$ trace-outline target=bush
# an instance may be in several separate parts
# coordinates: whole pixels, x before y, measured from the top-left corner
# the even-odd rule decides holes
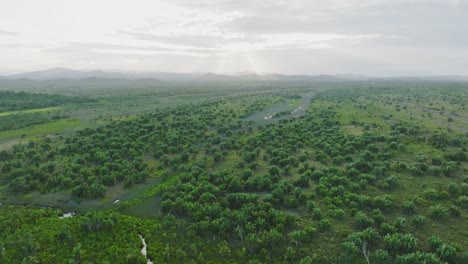
[[[417,245],[418,241],[419,240],[410,234],[395,233],[393,234],[389,234],[384,237],[384,241],[386,245],[386,248],[391,252],[395,254],[398,253],[409,253],[414,250],[414,249]]]
[[[450,183],[448,187],[448,193],[452,196],[456,196],[460,194],[460,190],[459,186],[455,183]]]
[[[468,196],[462,195],[464,196],[459,196],[456,201],[455,203],[465,209],[468,209]]]
[[[434,251],[441,246],[444,242],[439,236],[433,235],[428,240],[431,252],[432,251]]]
[[[323,216],[322,215],[321,209],[319,208],[314,208],[312,212],[312,218],[315,220],[321,220]]]
[[[445,243],[440,237],[434,235],[429,238],[429,243],[430,249],[431,251],[436,253],[436,255],[440,257],[440,259],[447,262],[452,263],[458,249],[456,246],[449,244]]]
[[[374,198],[372,203],[374,207],[376,207],[382,210],[389,210],[393,208],[394,206],[394,200],[393,196],[388,195],[384,195],[382,196],[378,196]]]
[[[396,227],[393,224],[385,222],[383,223],[382,223],[380,227],[382,231],[383,234],[387,234],[396,233],[397,231]]]
[[[345,215],[345,213],[343,209],[335,209],[332,214],[333,217],[339,219],[343,219]]]
[[[304,187],[309,187],[309,180],[310,180],[309,176],[305,175],[301,175],[294,183],[295,186]]]
[[[390,257],[389,253],[385,250],[381,249],[377,249],[370,257],[371,262],[369,263],[380,263],[378,264],[390,263],[391,258]]]
[[[446,217],[448,213],[448,211],[446,207],[440,204],[436,204],[438,205],[431,206],[429,209],[429,214],[431,218],[436,219],[441,219]]]
[[[451,205],[453,206],[450,206],[448,210],[450,215],[450,216],[455,217],[459,217],[461,214],[460,210],[457,206]]]
[[[367,217],[367,215],[362,212],[357,212],[354,218],[356,223],[357,228],[362,229],[364,229],[370,227],[374,224],[374,220]]]
[[[400,230],[406,227],[406,219],[402,217],[398,217],[394,220],[394,224],[395,228],[399,229]]]
[[[411,218],[411,223],[414,227],[418,228],[422,228],[427,222],[427,218],[421,215],[413,215]]]
[[[405,201],[402,205],[402,210],[407,214],[413,214],[415,209],[415,205],[414,202],[410,201]]]
[[[445,243],[444,243],[438,247],[436,251],[436,253],[439,257],[442,260],[452,263],[453,258],[455,257],[456,253],[458,250],[457,248],[449,244]]]
[[[319,221],[316,225],[318,230],[322,231],[326,231],[331,229],[332,225],[329,219],[323,219]]]
[[[412,253],[403,255],[396,256],[395,263],[400,264],[408,264],[423,263],[440,264],[444,264],[434,253],[418,252],[420,251]]]
[[[377,224],[381,224],[385,219],[385,217],[382,213],[380,209],[374,209],[373,211],[373,215],[372,217]]]
[[[393,174],[382,181],[379,182],[378,187],[383,190],[391,190],[395,189],[398,185],[398,179]]]
[[[449,197],[449,193],[446,191],[437,191],[436,189],[432,188],[429,189],[424,192],[424,194],[425,198],[431,200],[441,200],[448,199]]]

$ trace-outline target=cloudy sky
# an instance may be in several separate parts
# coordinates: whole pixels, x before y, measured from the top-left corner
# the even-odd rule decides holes
[[[243,71],[251,71],[261,73],[273,72],[291,74],[323,74],[346,73],[386,76],[405,75],[445,75],[449,74],[468,75],[468,0],[245,0],[40,0],[0,0],[0,75],[57,67],[64,67],[76,69],[94,69],[136,71],[197,72],[233,73]]]

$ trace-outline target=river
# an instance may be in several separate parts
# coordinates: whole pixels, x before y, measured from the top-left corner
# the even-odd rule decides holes
[[[316,95],[317,91],[306,92],[301,94],[301,102],[300,106],[294,107],[288,105],[289,100],[283,103],[272,105],[261,111],[252,114],[242,119],[244,121],[248,121],[252,120],[261,123],[265,123],[276,122],[284,118],[293,117],[297,117],[303,115],[307,110],[311,102],[310,101],[313,96]],[[283,111],[288,111],[292,114],[286,116],[274,117],[275,114]]]

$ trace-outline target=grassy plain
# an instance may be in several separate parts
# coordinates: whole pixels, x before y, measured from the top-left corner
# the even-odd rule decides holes
[[[357,246],[348,252],[343,245],[360,235],[367,229],[376,233],[367,237],[372,256],[384,250],[388,255],[385,260],[377,263],[425,263],[400,261],[416,251],[432,254],[443,263],[464,263],[468,258],[467,170],[468,100],[466,84],[455,83],[371,81],[367,82],[313,83],[259,82],[243,83],[231,82],[183,83],[155,82],[126,87],[84,84],[80,88],[36,87],[41,92],[90,97],[99,100],[90,104],[65,106],[55,110],[70,118],[18,130],[0,132],[0,139],[7,151],[15,141],[27,146],[29,140],[40,144],[47,136],[56,150],[65,149],[67,139],[97,144],[102,141],[106,147],[120,144],[118,137],[104,128],[115,126],[129,140],[109,152],[124,163],[141,163],[148,167],[146,181],[126,187],[122,181],[106,187],[104,195],[94,199],[74,197],[71,190],[13,192],[5,181],[0,188],[0,201],[4,204],[57,208],[65,212],[76,211],[81,222],[86,220],[85,211],[101,211],[119,214],[122,225],[116,224],[115,233],[136,229],[148,238],[148,249],[158,263],[185,262],[193,260],[197,263],[259,262],[278,263],[365,263]],[[69,161],[93,168],[101,166],[94,152],[89,155],[72,153],[54,160],[59,167]],[[401,233],[413,235],[419,243],[412,249],[394,249],[384,237]],[[456,253],[447,257],[428,242],[432,236],[437,236],[447,243],[445,248],[455,247]],[[237,194],[253,195],[255,202],[246,202],[238,208],[230,204]],[[257,205],[271,204],[275,212],[267,216],[265,210],[254,211]],[[310,232],[313,227],[313,238],[296,238],[295,232]],[[292,217],[294,223],[288,226],[281,217],[283,213]],[[201,124],[187,134],[184,124]],[[97,180],[85,170],[85,180]],[[440,218],[434,212],[434,208],[443,208]],[[135,149],[144,151],[135,159]],[[117,153],[122,148],[131,149],[125,153]],[[8,238],[12,241],[19,235],[15,233]],[[87,130],[82,135],[74,132]]]
[[[16,111],[1,112],[0,115],[0,116],[4,116],[16,114],[31,113],[42,113],[53,112],[58,111],[62,109],[61,107],[47,107],[45,108],[31,109]]]

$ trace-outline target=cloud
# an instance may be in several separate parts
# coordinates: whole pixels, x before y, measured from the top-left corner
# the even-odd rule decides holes
[[[75,53],[77,52],[82,53],[95,53],[118,54],[133,54],[137,55],[166,54],[174,54],[192,56],[206,56],[215,55],[221,52],[221,50],[213,48],[207,48],[178,45],[156,44],[152,43],[151,45],[146,44],[140,45],[103,43],[93,42],[78,42],[74,43],[70,43],[62,46],[47,49],[47,52],[60,54]]]
[[[5,30],[0,29],[0,37],[1,35],[10,36],[16,36],[20,35],[18,33]]]
[[[44,0],[21,12],[25,8],[14,0],[0,4],[0,24],[6,29],[14,29],[21,34],[10,31],[0,30],[0,56],[5,64],[17,67],[45,67],[85,65],[92,60],[94,67],[125,67],[151,70],[178,71],[182,68],[187,69],[230,71],[253,70],[246,67],[272,72],[305,73],[326,73],[401,74],[405,72],[425,74],[468,74],[468,67],[465,63],[468,55],[468,1],[458,0],[271,0],[267,1],[249,0],[164,0],[158,1],[144,0],[126,1],[122,0],[78,1],[69,1],[65,4],[60,1]]]
[[[312,48],[328,48],[340,41],[342,43],[357,43],[371,39],[380,37],[378,33],[358,34],[344,32],[340,33],[332,30],[324,31],[314,30],[313,21],[303,16],[272,16],[268,12],[262,16],[251,16],[243,8],[230,10],[209,8],[205,10],[200,8],[187,10],[183,5],[180,10],[172,12],[170,18],[165,14],[158,14],[145,24],[135,28],[117,31],[122,38],[128,38],[149,43],[165,49],[181,52],[187,51],[207,54],[213,54],[217,55],[240,52],[254,52],[267,49]],[[260,5],[260,8],[271,8],[271,5]],[[229,6],[235,2],[224,1]],[[201,7],[205,6],[203,1]]]
[[[287,49],[296,47],[309,48],[326,48],[336,41],[354,43],[380,37],[378,34],[358,35],[332,34],[296,33],[264,34],[258,35],[250,34],[246,34],[242,37],[235,37],[193,36],[178,35],[170,37],[144,33],[130,32],[124,32],[124,34],[140,40],[150,41],[158,46],[146,47],[142,49],[161,49],[179,51],[186,51],[209,54],[214,54],[238,52],[251,52],[266,49]]]
[[[193,35],[186,35],[180,34],[173,36],[165,36],[161,35],[144,33],[140,32],[120,31],[122,35],[141,40],[145,40],[153,42],[162,43],[170,45],[181,45],[195,47],[216,47],[219,45],[233,40],[232,38],[228,38],[221,36],[215,36]]]

